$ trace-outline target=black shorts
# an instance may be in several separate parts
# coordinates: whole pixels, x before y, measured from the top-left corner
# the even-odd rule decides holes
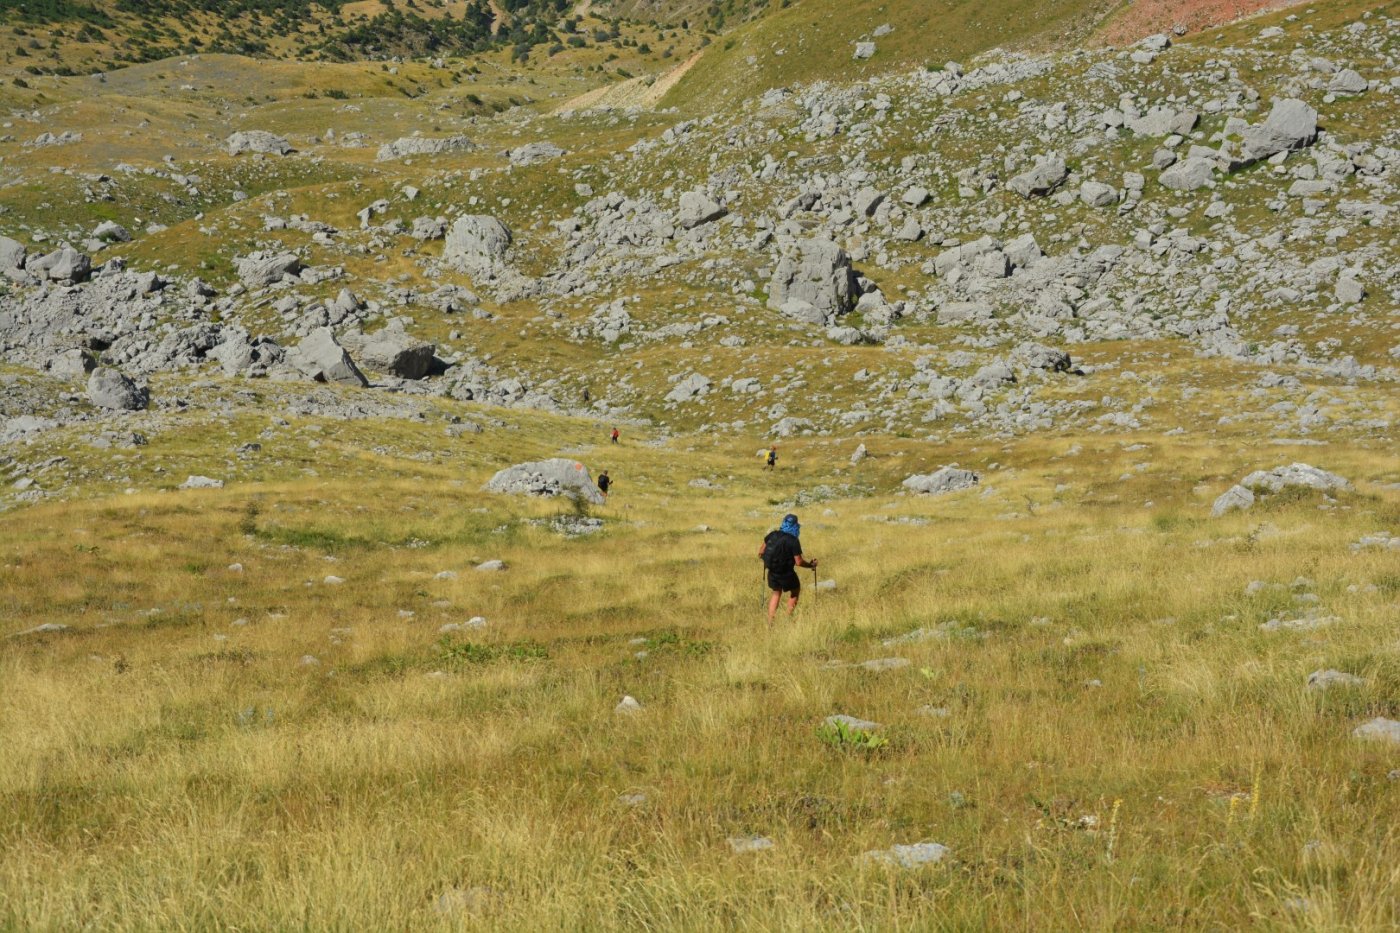
[[[792,593],[795,597],[799,593],[801,585],[796,571],[790,571],[785,574],[769,571],[768,576],[768,583],[770,590]]]

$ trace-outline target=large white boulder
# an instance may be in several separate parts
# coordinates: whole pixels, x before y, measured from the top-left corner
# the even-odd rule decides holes
[[[1256,471],[1248,475],[1241,481],[1241,485],[1255,492],[1277,493],[1289,487],[1302,487],[1325,491],[1330,491],[1349,488],[1350,482],[1339,475],[1302,463],[1294,463],[1286,466],[1281,466],[1268,471]]]
[[[855,299],[855,284],[849,256],[833,241],[823,238],[814,238],[801,241],[796,252],[784,256],[778,263],[769,284],[768,305],[786,315],[813,324],[827,325],[853,308]]]
[[[1249,128],[1243,135],[1243,156],[1246,163],[1256,162],[1281,152],[1300,149],[1312,144],[1317,139],[1317,111],[1301,100],[1290,98],[1276,101],[1263,124]]]
[[[253,130],[235,132],[228,137],[225,143],[225,149],[229,155],[236,156],[246,152],[263,154],[286,155],[294,150],[286,139],[266,131]]]
[[[490,278],[500,274],[505,268],[508,251],[513,239],[510,231],[500,220],[488,215],[464,215],[455,220],[446,234],[443,256],[445,262],[476,278]]]
[[[1062,157],[1054,156],[1040,161],[1031,169],[1013,177],[1007,184],[1007,188],[1025,198],[1048,195],[1062,184],[1068,176],[1067,167]]]
[[[689,230],[722,218],[728,211],[701,191],[687,191],[680,196],[677,218],[677,225],[684,229]]]
[[[543,496],[565,496],[600,505],[605,503],[606,499],[597,487],[586,466],[580,462],[564,458],[553,458],[543,461],[523,463],[498,471],[485,486],[486,491],[509,494]]]
[[[475,147],[469,138],[460,135],[448,137],[424,137],[420,136],[402,137],[390,143],[381,146],[377,153],[377,160],[382,161],[420,155],[436,155],[453,152],[467,151]]]
[[[357,352],[361,360],[374,369],[405,379],[417,380],[426,376],[434,360],[435,345],[413,337],[406,332],[402,321],[396,319],[383,329],[363,339]]]
[[[312,331],[289,356],[290,361],[305,374],[316,381],[361,387],[368,386],[368,381],[336,339],[330,328],[322,327]]]
[[[1210,185],[1213,181],[1215,167],[1213,161],[1199,157],[1190,157],[1172,165],[1162,172],[1159,178],[1161,185],[1172,190],[1191,192]]]
[[[243,257],[237,257],[234,261],[236,272],[241,282],[250,289],[268,286],[296,276],[302,267],[302,263],[296,254],[288,252],[271,252],[259,251]]]
[[[99,407],[114,410],[136,411],[146,408],[149,400],[148,391],[117,370],[108,368],[99,368],[94,370],[89,378],[87,389],[90,400]]]
[[[949,466],[945,466],[932,473],[911,475],[902,482],[903,487],[913,492],[924,494],[942,494],[969,488],[979,484],[979,475],[972,471]]]

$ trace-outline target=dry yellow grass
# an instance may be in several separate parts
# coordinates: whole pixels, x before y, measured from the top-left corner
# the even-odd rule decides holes
[[[846,444],[789,444],[780,474],[761,474],[749,439],[591,448],[595,425],[526,417],[434,466],[367,455],[327,479],[276,478],[211,492],[150,492],[45,504],[0,516],[0,927],[18,929],[394,929],[1235,928],[1388,929],[1397,917],[1396,750],[1350,738],[1360,720],[1394,714],[1400,670],[1394,627],[1400,582],[1393,553],[1349,548],[1361,534],[1400,524],[1395,492],[1371,485],[1394,465],[1361,446],[1329,449],[1327,463],[1359,483],[1334,503],[1305,497],[1214,522],[1203,518],[1213,488],[1191,496],[1188,481],[1206,450],[1154,450],[1154,476],[1120,480],[1123,440],[1072,438],[930,452],[909,441],[866,439],[876,457],[852,470]],[[476,491],[496,462],[564,447],[622,480],[599,535],[570,541],[530,521],[570,513],[561,504],[486,496]],[[804,541],[838,588],[806,595],[796,622],[764,627],[755,546],[799,488],[856,480],[877,494],[802,506]],[[888,495],[907,467],[946,455],[989,470],[982,490],[931,500]],[[879,721],[888,745],[871,753],[831,746],[817,732],[824,716],[843,712]],[[892,870],[860,860],[865,851],[924,840],[950,846],[950,860],[921,870]],[[1261,632],[1262,620],[1307,609],[1306,592],[1340,621],[1311,633]],[[1365,677],[1363,688],[1307,691],[1307,673],[1329,666]],[[773,839],[770,851],[735,855],[725,840],[754,833]],[[890,656],[912,663],[883,673],[829,665]],[[923,627],[945,636],[887,647],[880,642]],[[442,635],[439,627],[477,614],[487,627]],[[45,621],[71,626],[60,634],[7,637]],[[422,428],[398,425],[388,440],[404,449]],[[321,439],[353,450],[364,427]],[[613,713],[624,693],[643,702],[638,715]],[[1215,465],[1229,476],[1248,464],[1226,453]],[[504,574],[473,571],[486,558],[506,560]],[[179,441],[165,441],[162,462],[178,463]],[[1248,596],[1252,579],[1283,584]],[[691,488],[700,475],[725,488]]]

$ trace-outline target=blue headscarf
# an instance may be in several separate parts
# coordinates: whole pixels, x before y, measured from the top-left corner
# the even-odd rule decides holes
[[[800,537],[800,525],[796,514],[787,514],[783,519],[780,527],[780,531],[796,537]]]

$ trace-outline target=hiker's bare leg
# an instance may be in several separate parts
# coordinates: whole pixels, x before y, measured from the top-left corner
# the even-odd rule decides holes
[[[788,603],[788,611],[789,617],[793,615],[797,606],[799,598],[799,594],[794,594],[790,596]]]
[[[768,607],[768,622],[771,624],[774,620],[779,604],[782,595],[781,591],[775,590],[771,592]]]

